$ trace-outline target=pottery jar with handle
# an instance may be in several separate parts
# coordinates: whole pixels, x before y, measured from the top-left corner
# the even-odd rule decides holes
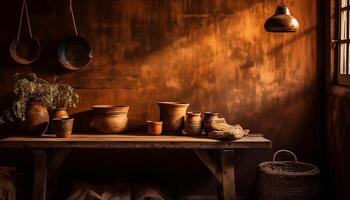
[[[189,112],[188,111],[187,116],[185,123],[185,131],[188,135],[193,136],[200,136],[202,132],[202,126],[201,113],[199,112]]]
[[[163,133],[170,134],[179,134],[184,127],[184,122],[186,114],[187,109],[189,105],[188,103],[170,102],[158,102],[159,107],[160,111],[160,121],[163,121]]]

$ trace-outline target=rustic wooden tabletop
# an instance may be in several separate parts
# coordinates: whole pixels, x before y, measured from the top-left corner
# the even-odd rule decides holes
[[[203,138],[184,136],[154,136],[130,134],[118,135],[87,134],[86,134],[74,134],[69,138],[56,138],[55,135],[46,135],[38,137],[30,137],[22,136],[8,137],[0,139],[0,148],[113,148],[117,149],[130,148],[142,148],[155,149],[159,148],[178,149],[176,148],[183,149],[260,149],[271,148],[271,141],[261,136],[247,136],[241,139],[233,141],[222,141],[201,137]]]

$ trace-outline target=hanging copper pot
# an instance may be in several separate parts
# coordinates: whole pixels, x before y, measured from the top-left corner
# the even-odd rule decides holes
[[[72,0],[70,0],[70,7],[69,7],[74,27],[75,33],[75,35],[70,36],[67,38],[59,45],[58,50],[58,57],[61,64],[64,68],[71,71],[75,71],[83,68],[90,64],[90,63],[92,59],[92,50],[89,43],[88,42],[85,38],[79,35],[78,34],[77,26],[76,25],[74,13],[72,5]]]
[[[277,10],[276,8],[275,14],[266,21],[264,26],[266,31],[271,32],[296,32],[299,28],[299,23],[297,19],[291,15],[289,10],[287,6],[285,5],[283,1],[282,1],[280,5],[278,5]]]
[[[32,33],[27,4],[26,0],[23,0],[22,4],[22,8],[20,18],[18,33],[16,39],[12,41],[11,45],[10,46],[10,52],[11,56],[17,63],[22,64],[30,64],[37,60],[39,58],[41,50],[41,46],[39,41]],[[21,34],[21,30],[23,18],[24,13],[25,13],[27,21],[29,36],[27,35],[23,35]]]

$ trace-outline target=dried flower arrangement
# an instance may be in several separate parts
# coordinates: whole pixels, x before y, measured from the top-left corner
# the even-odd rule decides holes
[[[4,111],[3,115],[0,118],[0,124],[4,123],[6,120],[10,121],[14,121],[14,118],[17,118],[23,121],[25,120],[26,110],[29,103],[39,103],[49,108],[54,109],[60,107],[68,108],[71,107],[75,107],[79,101],[79,96],[74,89],[70,85],[59,82],[57,82],[57,78],[55,78],[54,82],[50,83],[39,77],[34,73],[25,74],[23,73],[18,73],[14,75],[14,80],[15,84],[13,92],[15,97],[11,107]]]

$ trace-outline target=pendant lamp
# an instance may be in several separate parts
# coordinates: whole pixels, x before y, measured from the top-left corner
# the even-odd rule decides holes
[[[274,15],[267,19],[264,26],[266,31],[269,32],[296,32],[299,28],[299,24],[298,20],[291,15],[289,10],[287,6],[285,5],[283,0],[282,0],[280,6],[279,4],[277,8]]]

